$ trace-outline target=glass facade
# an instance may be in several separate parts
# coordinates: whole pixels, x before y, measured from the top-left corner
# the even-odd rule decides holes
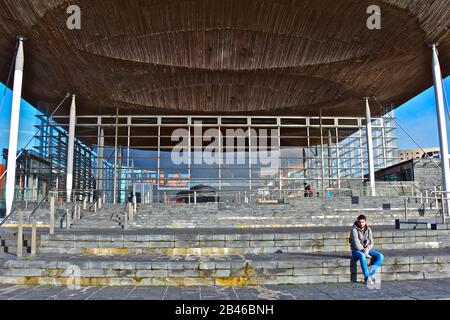
[[[223,198],[236,192],[256,192],[292,190],[304,190],[305,183],[311,185],[318,192],[329,188],[342,189],[364,180],[368,170],[365,127],[365,120],[361,118],[337,117],[322,117],[202,116],[77,116],[76,127],[74,189],[104,195],[106,202],[127,202],[134,192],[141,201],[150,202],[170,201],[178,195],[195,187],[208,187],[221,193]],[[50,185],[54,188],[65,189],[66,146],[69,118],[65,116],[55,116],[50,120],[44,116],[40,116],[39,133],[35,149],[51,163],[54,174]],[[375,171],[396,163],[395,152],[396,146],[394,113],[385,110],[382,116],[372,118]]]

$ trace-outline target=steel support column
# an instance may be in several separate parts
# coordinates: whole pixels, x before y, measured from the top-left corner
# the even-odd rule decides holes
[[[119,110],[117,107],[116,111],[115,130],[115,136],[114,155],[114,160],[113,179],[113,204],[116,204],[117,198],[117,168],[118,154],[117,150],[118,144],[118,134]]]
[[[6,188],[5,192],[6,200],[6,217],[11,213],[14,198],[16,171],[17,148],[20,112],[20,108],[22,87],[23,73],[24,59],[23,44],[24,38],[20,37],[18,39],[18,47],[15,62],[15,68],[13,90],[13,95],[11,115],[9,140],[8,155],[7,169]]]
[[[76,114],[76,101],[75,95],[72,95],[72,101],[70,111],[69,125],[68,146],[67,154],[66,177],[66,184],[67,202],[71,202],[73,183],[73,176],[74,154],[74,144],[75,136]]]
[[[450,174],[449,159],[447,135],[446,120],[446,115],[444,105],[443,87],[442,82],[442,77],[436,44],[432,44],[432,64],[434,85],[438,122],[440,149],[441,168],[442,180],[442,191],[446,192],[450,192]],[[443,204],[444,211],[448,216],[450,207],[448,198],[449,194],[444,194],[446,201],[446,209]]]
[[[375,196],[376,195],[375,188],[375,173],[374,168],[373,145],[372,134],[371,115],[370,111],[369,98],[367,97],[365,98],[366,104],[366,136],[367,146],[368,162],[369,176],[370,192],[371,196]]]

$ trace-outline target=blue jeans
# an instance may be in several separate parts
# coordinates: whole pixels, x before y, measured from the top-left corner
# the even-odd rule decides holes
[[[381,265],[384,259],[384,256],[380,253],[374,250],[370,250],[368,254],[372,256],[372,259],[375,259],[375,262],[372,262],[372,267],[370,273],[369,271],[366,259],[365,253],[361,251],[353,250],[352,251],[352,255],[355,259],[359,260],[363,271],[364,276],[366,280],[370,277],[373,276]]]

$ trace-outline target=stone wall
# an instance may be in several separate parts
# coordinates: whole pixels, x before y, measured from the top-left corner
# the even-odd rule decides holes
[[[418,159],[413,161],[413,171],[414,179],[416,186],[423,190],[427,189],[431,189],[435,186],[441,185],[441,178],[440,159]]]

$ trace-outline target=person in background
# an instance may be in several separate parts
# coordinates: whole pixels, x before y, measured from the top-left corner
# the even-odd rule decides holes
[[[313,195],[313,190],[311,185],[305,182],[304,184],[305,188],[304,186],[305,191],[304,196],[307,197],[312,197]]]

